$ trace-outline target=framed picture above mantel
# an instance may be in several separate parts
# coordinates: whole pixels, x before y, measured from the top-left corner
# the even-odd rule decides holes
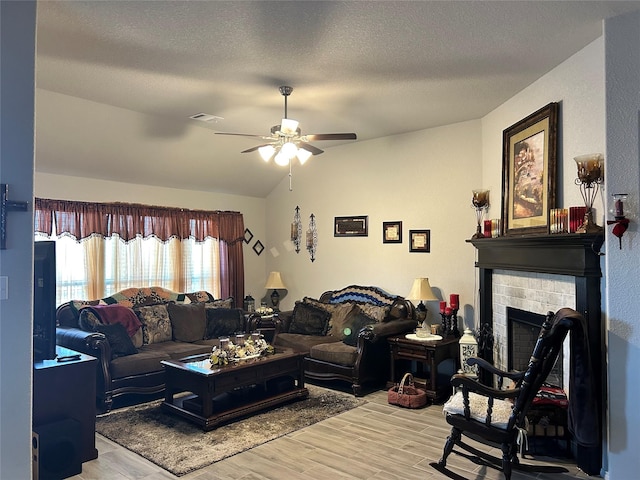
[[[549,224],[549,210],[556,207],[556,162],[558,135],[558,103],[550,103],[503,131],[503,180],[502,203],[502,222],[504,235],[519,235],[547,233]]]

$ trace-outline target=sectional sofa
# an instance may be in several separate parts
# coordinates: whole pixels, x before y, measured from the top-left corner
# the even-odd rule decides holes
[[[96,357],[98,361],[96,393],[98,408],[102,411],[108,411],[112,408],[114,398],[131,394],[156,395],[165,389],[164,371],[161,361],[210,352],[218,337],[246,331],[248,322],[242,310],[234,307],[233,298],[215,300],[209,292],[178,293],[159,287],[144,288],[128,288],[103,299],[91,301],[69,301],[59,306],[56,313],[57,321],[56,337],[58,345]]]

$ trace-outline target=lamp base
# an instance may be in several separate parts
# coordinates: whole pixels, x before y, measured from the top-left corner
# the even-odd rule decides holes
[[[603,227],[596,224],[593,219],[593,213],[591,209],[588,209],[584,216],[583,222],[581,226],[576,230],[576,233],[581,234],[598,233],[603,231]]]

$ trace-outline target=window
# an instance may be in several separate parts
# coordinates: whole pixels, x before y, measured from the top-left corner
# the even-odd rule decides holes
[[[105,297],[125,288],[133,287],[160,286],[179,292],[206,290],[218,298],[244,298],[243,278],[238,282],[238,268],[243,277],[242,245],[244,236],[244,228],[241,215],[234,212],[206,212],[139,206],[138,210],[127,204],[87,204],[83,202],[74,202],[36,199],[36,240],[52,239],[56,241],[57,269],[57,304],[73,299],[93,299]],[[230,214],[236,221],[229,222],[229,216],[219,219],[219,213]],[[229,237],[229,230],[232,238],[239,233],[238,238],[229,242],[222,238]],[[117,232],[111,227],[115,224],[120,226]],[[139,225],[136,231],[132,231],[131,225]],[[210,233],[217,233],[218,238],[211,237]],[[104,205],[113,207],[114,213]],[[120,211],[124,205],[127,211]]]

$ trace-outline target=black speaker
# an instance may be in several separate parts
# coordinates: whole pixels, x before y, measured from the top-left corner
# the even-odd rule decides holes
[[[33,480],[60,480],[82,473],[81,450],[81,426],[79,422],[73,419],[68,418],[62,420],[34,427],[32,438],[32,450]]]

